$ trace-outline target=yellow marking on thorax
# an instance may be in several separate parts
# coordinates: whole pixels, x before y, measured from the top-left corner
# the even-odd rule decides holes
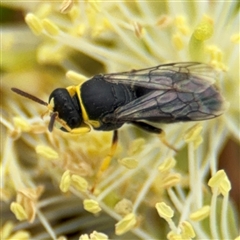
[[[73,129],[69,132],[75,134],[86,133],[90,131],[91,129],[91,125],[90,127],[88,116],[84,106],[82,103],[80,96],[80,87],[82,83],[76,86],[70,86],[66,88],[71,96],[71,97],[77,94],[79,101],[82,113],[83,121],[83,122],[79,128]]]
[[[75,87],[75,92],[77,93],[81,108],[82,112],[82,116],[85,123],[88,123],[89,121],[88,115],[85,108],[84,104],[82,103],[81,96],[81,89],[80,91],[82,83],[76,86]]]
[[[84,105],[82,102],[81,97],[81,86],[83,83],[80,84],[75,87],[75,90],[78,95],[78,97],[79,99],[82,112],[83,119],[86,124],[90,125],[95,128],[101,127],[99,126],[101,125],[99,121],[95,120],[90,120]]]
[[[66,88],[72,98],[76,93],[76,86],[70,86]]]

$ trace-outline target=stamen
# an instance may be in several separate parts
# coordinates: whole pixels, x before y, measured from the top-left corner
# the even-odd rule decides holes
[[[25,20],[29,27],[35,35],[40,35],[42,32],[43,28],[42,24],[40,20],[35,14],[29,13],[28,13],[25,18]]]
[[[43,27],[47,33],[53,36],[57,36],[58,35],[60,31],[57,25],[55,24],[51,21],[47,19],[44,19],[42,22]]]

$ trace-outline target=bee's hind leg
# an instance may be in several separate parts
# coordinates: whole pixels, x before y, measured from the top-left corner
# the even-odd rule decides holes
[[[158,134],[159,138],[163,144],[167,146],[169,148],[175,151],[176,153],[178,150],[176,148],[169,143],[168,142],[166,139],[166,135],[164,131],[160,128],[158,128],[154,126],[148,124],[144,122],[139,122],[135,121],[130,123],[140,128],[145,131],[156,134]]]

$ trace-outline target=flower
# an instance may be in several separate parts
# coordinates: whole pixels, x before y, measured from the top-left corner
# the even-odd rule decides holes
[[[139,1],[129,2],[73,1],[69,0],[62,3],[57,1],[25,2],[19,1],[3,3],[4,11],[12,12],[18,24],[12,19],[2,27],[2,56],[1,117],[2,159],[1,165],[2,181],[2,199],[6,206],[3,219],[6,224],[11,209],[18,220],[33,222],[37,217],[42,228],[36,233],[33,226],[25,222],[16,229],[35,239],[50,237],[54,239],[69,235],[79,238],[81,234],[79,228],[84,224],[81,232],[90,231],[97,233],[99,227],[103,233],[95,237],[105,239],[114,233],[121,234],[125,233],[124,238],[156,239],[197,238],[233,239],[238,236],[229,197],[231,185],[225,171],[219,173],[217,167],[218,157],[226,142],[233,137],[239,142],[239,106],[235,103],[239,96],[239,14],[236,2],[175,2],[169,1],[161,2]],[[163,125],[167,141],[180,151],[176,153],[163,144],[157,136],[145,133],[131,126],[121,127],[118,147],[110,166],[100,176],[98,173],[102,160],[108,155],[111,143],[112,133],[93,131],[87,134],[73,135],[56,130],[49,134],[46,126],[49,120],[44,114],[45,108],[39,104],[21,98],[10,91],[11,86],[22,89],[45,101],[54,88],[71,86],[73,81],[82,81],[101,72],[106,73],[117,72],[154,66],[162,63],[196,61],[205,62],[215,67],[219,74],[216,84],[230,104],[228,110],[220,117],[197,124],[193,122]],[[125,216],[114,210],[114,206],[124,198],[131,202],[131,212],[127,211]],[[83,207],[84,199],[97,204],[97,209],[103,210],[96,216],[92,216]],[[173,216],[166,221],[157,216],[159,203],[171,210]],[[41,189],[44,184],[44,191],[33,197],[23,193]],[[218,187],[211,185],[222,175]],[[25,196],[19,201],[19,193]],[[27,201],[31,211],[27,213]],[[217,219],[217,214],[221,214],[221,218]],[[87,234],[80,238],[89,238]],[[6,236],[12,235],[10,230]],[[112,218],[119,223],[113,223]],[[17,220],[13,224],[17,227]]]

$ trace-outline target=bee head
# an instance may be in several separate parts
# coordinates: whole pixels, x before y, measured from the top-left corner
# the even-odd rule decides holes
[[[50,113],[51,119],[49,125],[49,131],[52,131],[53,127],[53,125],[59,128],[63,131],[69,132],[73,129],[79,128],[81,125],[83,121],[81,109],[77,95],[77,94],[71,96],[67,90],[68,89],[62,88],[57,88],[50,94],[49,99],[49,105],[51,106],[52,110],[51,115]]]

